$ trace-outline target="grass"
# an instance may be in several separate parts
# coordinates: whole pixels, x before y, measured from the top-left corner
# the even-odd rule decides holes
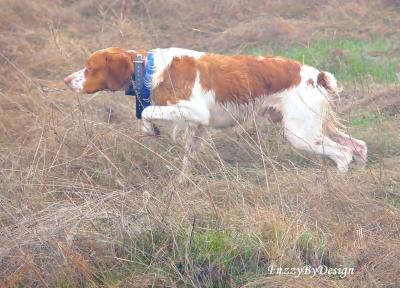
[[[322,70],[333,72],[341,81],[350,82],[361,81],[363,82],[371,80],[376,83],[380,83],[384,84],[398,82],[399,80],[396,74],[399,68],[400,60],[395,51],[396,47],[393,40],[385,38],[378,38],[371,41],[351,39],[323,39],[315,41],[308,45],[295,44],[284,50],[275,49],[270,49],[268,44],[259,48],[252,48],[247,51],[251,54],[262,55],[268,53],[285,56],[316,67]]]
[[[353,115],[350,121],[350,125],[353,127],[369,127],[379,125],[386,121],[390,121],[392,118],[386,113],[379,113],[378,111],[374,111],[368,110],[370,111],[364,111],[360,112],[355,115]]]
[[[107,286],[119,284],[120,280],[128,277],[134,273],[153,273],[158,274],[160,278],[167,277],[174,278],[178,285],[188,285],[192,284],[210,287],[230,287],[233,281],[237,283],[245,283],[246,279],[265,272],[266,263],[259,260],[260,253],[256,240],[250,236],[225,230],[203,229],[189,234],[184,229],[172,238],[170,234],[160,229],[153,229],[137,235],[128,243],[124,243],[125,247],[131,247],[130,256],[126,263],[115,267],[98,277],[98,284]],[[59,287],[74,287],[67,280],[61,277],[58,282]],[[91,282],[83,282],[83,286],[89,285]]]
[[[232,287],[233,283],[237,285],[242,285],[257,278],[261,275],[267,275],[270,264],[275,262],[269,258],[268,250],[273,251],[269,248],[263,249],[259,245],[261,238],[269,234],[249,235],[239,232],[211,228],[198,228],[194,232],[192,226],[190,230],[182,230],[173,236],[161,229],[153,229],[136,235],[129,243],[124,243],[125,247],[131,247],[130,256],[126,264],[118,265],[97,277],[97,283],[102,286],[118,285],[122,279],[126,278],[133,274],[144,273],[155,273],[161,279],[166,277],[175,279],[177,285],[208,287]],[[310,230],[304,230],[296,241],[297,253],[302,256],[300,260],[293,259],[290,264],[299,266],[312,265],[316,258],[323,258],[326,244],[324,236]],[[278,248],[283,243],[284,230],[270,231],[275,233],[268,244]],[[62,276],[58,283],[58,287],[75,287]],[[81,282],[83,287],[90,286],[90,282]]]
[[[400,208],[400,192],[399,194],[400,188],[400,180],[395,178],[392,178],[385,186],[385,201],[391,205],[397,208]]]
[[[376,163],[379,159],[387,157],[395,157],[400,155],[398,147],[399,147],[400,139],[396,132],[400,128],[398,118],[398,116],[392,116],[385,112],[380,112],[372,110],[366,110],[355,113],[350,120],[350,127],[351,134],[365,140],[368,146],[369,161],[372,163]]]

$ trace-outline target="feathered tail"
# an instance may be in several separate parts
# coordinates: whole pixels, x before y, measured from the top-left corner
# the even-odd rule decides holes
[[[326,112],[326,116],[324,122],[324,129],[325,133],[329,136],[333,136],[337,134],[339,130],[337,129],[346,127],[342,123],[336,112],[334,110],[332,101],[328,98],[329,103]],[[333,74],[326,71],[321,71],[318,75],[317,80],[317,84],[325,88],[328,93],[332,93],[338,95],[343,89],[337,85],[337,81]]]

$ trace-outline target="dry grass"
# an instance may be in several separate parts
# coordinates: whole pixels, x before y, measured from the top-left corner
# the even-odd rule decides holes
[[[172,45],[225,52],[240,51],[269,39],[279,45],[288,45],[294,41],[308,41],[325,34],[336,37],[359,37],[364,40],[377,34],[393,36],[400,19],[395,13],[396,1],[351,2],[343,1],[307,1],[301,6],[295,1],[211,1],[206,3],[193,1],[23,1],[0,0],[0,209],[0,287],[151,287],[211,286],[280,287],[398,287],[400,282],[400,156],[398,87],[369,86],[369,90],[348,90],[339,108],[352,124],[353,133],[367,140],[372,160],[365,169],[354,167],[347,176],[337,175],[330,162],[293,151],[280,136],[280,128],[269,126],[258,118],[257,125],[241,127],[223,133],[210,130],[206,137],[189,186],[179,186],[174,181],[181,163],[182,147],[173,143],[167,133],[158,140],[142,135],[134,118],[133,99],[121,95],[103,92],[93,95],[74,95],[63,86],[62,77],[80,67],[90,51],[109,46],[117,46],[146,48]],[[355,273],[342,279],[325,275],[312,277],[271,276],[266,273],[269,265],[294,267],[326,265],[330,267],[354,267]]]

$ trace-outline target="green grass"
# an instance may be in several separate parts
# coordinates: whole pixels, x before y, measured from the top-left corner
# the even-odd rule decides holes
[[[241,258],[241,262],[249,262],[253,254],[253,249],[254,243],[250,236],[241,235],[228,231],[206,230],[199,233],[195,233],[193,237],[193,246],[191,250],[191,254],[196,261],[200,263],[206,263],[213,262],[219,266],[229,270],[236,270],[235,266],[236,258]],[[230,271],[237,275],[240,271]]]
[[[399,124],[399,119],[395,116],[391,116],[387,113],[370,110],[365,110],[352,115],[350,120],[349,131],[352,136],[366,141],[368,148],[368,155],[369,163],[376,163],[383,157],[395,157],[399,155],[400,138],[398,134]]]
[[[252,236],[223,229],[200,228],[192,233],[188,231],[182,230],[177,235],[172,235],[161,229],[152,229],[136,235],[129,244],[131,248],[129,259],[98,277],[99,285],[116,285],[120,280],[138,273],[153,273],[173,279],[183,287],[191,287],[191,281],[205,287],[231,287],[232,282],[243,284],[247,280],[264,275],[268,266],[265,257],[260,249],[258,240]],[[58,287],[70,287],[68,282],[60,278]],[[184,283],[181,279],[187,279],[188,283]]]
[[[177,234],[171,235],[166,231],[159,229],[147,230],[135,236],[129,244],[131,248],[129,260],[118,265],[96,278],[100,285],[110,286],[115,285],[121,280],[132,275],[143,273],[155,273],[161,278],[166,277],[183,287],[190,287],[194,283],[203,287],[230,287],[243,284],[266,275],[269,264],[269,259],[267,250],[271,252],[275,249],[281,249],[284,233],[281,227],[271,227],[266,230],[266,234],[250,235],[226,229],[208,228],[199,228],[194,231],[182,230]],[[324,255],[326,240],[324,235],[317,231],[305,230],[296,241],[297,243],[295,250],[286,252],[293,259],[287,265],[307,265],[310,257],[314,255],[322,259]],[[59,287],[71,287],[62,277],[59,282]],[[260,240],[265,244],[264,248],[260,244]]]
[[[352,116],[350,120],[350,126],[355,127],[374,127],[378,125],[380,125],[386,121],[390,121],[391,119],[390,115],[388,115],[388,113],[369,110],[364,110]]]
[[[311,263],[310,260],[313,256],[323,260],[325,256],[324,256],[326,248],[326,244],[327,240],[325,235],[320,231],[318,232],[316,231],[304,230],[297,240],[297,246],[301,254],[301,257],[304,265],[312,265],[312,261]]]
[[[333,40],[329,39],[319,40],[307,45],[295,44],[284,50],[280,49],[271,49],[272,45],[265,44],[264,46],[251,48],[247,52],[251,54],[258,55],[271,54],[285,56],[316,67],[322,70],[326,70],[333,73],[342,81],[364,81],[370,79],[377,83],[392,83],[398,81],[396,74],[399,63],[399,59],[390,55],[395,55],[395,45],[393,40],[380,38],[370,41],[366,41],[350,39]]]
[[[384,186],[385,196],[385,201],[395,208],[400,208],[400,179],[390,179],[390,182],[388,183]]]

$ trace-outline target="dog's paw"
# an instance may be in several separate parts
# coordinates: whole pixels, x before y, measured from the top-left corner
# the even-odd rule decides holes
[[[158,127],[154,124],[150,122],[146,121],[143,121],[142,126],[142,131],[148,135],[153,136],[158,136],[160,135],[160,131]]]

